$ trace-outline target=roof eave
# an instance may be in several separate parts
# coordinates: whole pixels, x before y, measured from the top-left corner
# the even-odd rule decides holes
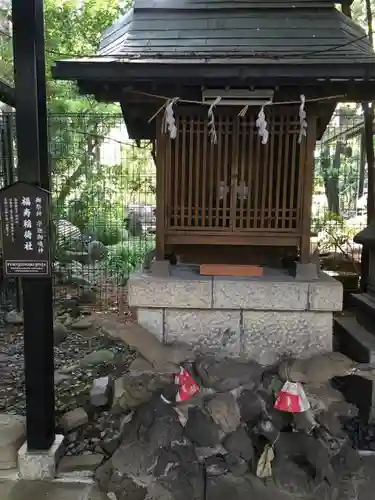
[[[153,60],[143,61],[97,60],[76,60],[58,61],[52,69],[53,78],[64,80],[108,82],[115,81],[130,84],[143,81],[149,81],[160,82],[165,81],[174,82],[179,81],[200,83],[228,79],[242,81],[250,80],[265,81],[273,79],[294,81],[296,83],[300,81],[316,80],[367,82],[375,81],[375,62],[341,62],[337,63],[333,61],[315,62],[302,61],[284,62],[272,61],[247,63],[243,60],[232,62],[225,61],[221,62],[211,60],[204,63],[196,60],[180,62],[172,61],[162,62]]]

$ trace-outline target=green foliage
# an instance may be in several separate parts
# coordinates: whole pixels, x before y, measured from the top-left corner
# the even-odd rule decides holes
[[[108,257],[107,255],[106,264],[109,272],[117,276],[123,276],[128,274],[142,264],[147,253],[155,247],[155,238],[149,235],[148,237],[134,238],[109,248]]]

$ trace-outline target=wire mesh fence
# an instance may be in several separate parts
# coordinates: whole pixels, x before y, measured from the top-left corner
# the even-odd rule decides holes
[[[69,115],[49,115],[49,130],[50,161],[52,178],[53,241],[55,288],[56,295],[74,294],[77,287],[86,288],[96,287],[101,305],[107,307],[117,301],[118,287],[126,284],[129,273],[140,265],[148,251],[154,248],[156,222],[155,209],[156,175],[152,144],[148,142],[137,144],[128,138],[122,115],[81,113]],[[317,146],[315,154],[315,176],[312,203],[312,251],[317,248],[325,260],[324,265],[328,271],[353,273],[359,275],[360,248],[353,243],[353,238],[366,224],[367,184],[367,169],[365,159],[362,115],[356,107],[342,107],[334,116]],[[8,185],[17,179],[17,163],[14,114],[0,115],[0,186]]]

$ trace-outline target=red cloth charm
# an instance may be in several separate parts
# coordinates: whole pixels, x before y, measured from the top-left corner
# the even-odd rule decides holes
[[[176,397],[176,402],[186,401],[190,399],[199,392],[200,388],[199,387],[194,380],[191,374],[185,369],[181,366],[180,372],[175,378],[175,383],[179,386],[179,390]]]
[[[302,386],[300,383],[286,382],[279,393],[276,401],[274,407],[279,410],[294,413],[299,413],[307,411],[311,407],[309,402]]]

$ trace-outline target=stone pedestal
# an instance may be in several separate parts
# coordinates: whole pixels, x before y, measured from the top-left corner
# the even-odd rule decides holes
[[[323,273],[318,280],[302,281],[276,271],[265,272],[265,276],[253,278],[228,278],[199,276],[196,266],[180,266],[172,269],[170,278],[162,278],[143,273],[137,273],[131,276],[128,283],[129,306],[137,308],[139,323],[151,331],[166,344],[178,341],[189,343],[198,349],[224,355],[254,359],[263,364],[271,364],[284,355],[306,356],[332,350],[332,312],[341,310],[343,291],[340,283]]]
[[[63,454],[63,446],[64,436],[60,435],[56,435],[55,440],[50,449],[46,451],[38,451],[36,452],[27,450],[27,442],[25,442],[18,452],[18,459],[19,475],[21,479],[30,480],[36,480],[51,479],[55,478],[57,465]]]

